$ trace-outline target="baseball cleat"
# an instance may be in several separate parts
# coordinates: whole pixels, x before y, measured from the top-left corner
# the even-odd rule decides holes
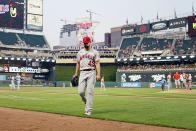
[[[91,114],[91,112],[87,111],[86,110],[85,115],[90,116]]]

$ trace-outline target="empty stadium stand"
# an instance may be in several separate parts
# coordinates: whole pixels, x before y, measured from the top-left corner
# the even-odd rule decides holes
[[[48,45],[43,35],[39,35],[29,34],[16,33],[0,32],[0,43],[3,45],[7,45],[11,46],[15,45],[16,46],[21,45],[31,47],[44,48],[42,47],[47,48],[48,48]],[[25,44],[20,44],[23,43]]]
[[[44,47],[46,45],[46,41],[45,41],[43,36],[39,35],[25,34],[18,34],[21,39],[21,40],[25,41],[25,43],[31,47]]]
[[[12,33],[0,32],[0,40],[2,44],[7,45],[14,45],[18,43],[18,39],[17,38],[16,33]]]

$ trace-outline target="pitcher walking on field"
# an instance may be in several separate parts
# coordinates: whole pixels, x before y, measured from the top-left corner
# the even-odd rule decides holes
[[[75,75],[72,77],[76,77],[78,75],[79,69],[80,71],[79,84],[78,88],[78,92],[86,106],[85,107],[85,114],[87,115],[91,115],[93,108],[93,98],[94,88],[96,81],[96,80],[100,80],[100,60],[99,53],[95,50],[91,48],[91,40],[89,36],[83,38],[84,47],[86,48],[80,50],[77,55],[77,61]],[[85,94],[86,90],[87,88],[87,95]]]

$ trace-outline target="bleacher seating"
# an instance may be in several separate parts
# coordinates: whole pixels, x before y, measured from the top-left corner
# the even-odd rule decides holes
[[[16,45],[14,44],[18,43],[18,39],[17,38],[16,33],[12,33],[0,32],[0,39],[1,43],[3,43],[5,45]]]
[[[176,40],[175,47],[173,51],[174,53],[174,55],[181,55],[190,54],[188,55],[193,54],[195,54],[196,52],[196,38],[192,38],[191,40],[179,40],[181,39]]]
[[[39,35],[25,34],[18,34],[21,39],[21,40],[25,41],[25,43],[31,47],[44,47],[45,44],[46,46],[46,43],[43,36]]]
[[[171,48],[172,46],[173,39],[158,39],[158,43],[160,44],[160,50],[163,50]]]
[[[123,39],[120,49],[119,54],[118,52],[118,57],[128,57],[133,54],[133,53],[137,46],[140,39],[140,37],[135,37],[133,38],[127,38]]]
[[[168,50],[171,52],[168,54],[177,55],[187,55],[196,54],[196,38],[192,37],[191,39],[185,39],[187,40],[181,39],[168,39],[164,38],[160,39],[156,38],[149,37],[151,38],[145,38],[141,39],[141,43],[139,43],[140,39],[140,37],[135,37],[133,38],[124,38],[121,45],[118,55],[119,58],[123,58],[132,56],[136,53],[133,51],[137,51],[139,53],[146,51],[164,51]],[[138,46],[137,50],[135,50],[137,46]],[[148,56],[150,56],[149,54]]]
[[[172,41],[174,40],[170,39],[162,39],[148,38],[144,38],[142,42],[140,47],[140,51],[152,51],[163,50],[169,48],[171,48],[172,44]]]
[[[156,47],[157,49],[157,45],[155,45],[156,41],[156,39],[152,38],[144,38],[141,44],[140,49],[142,51],[150,51],[155,49]]]
[[[14,45],[16,46],[21,45],[21,40],[25,42],[26,43],[28,47],[36,47],[40,48],[44,47],[48,47],[43,35],[39,35],[27,34],[17,33],[13,33],[1,32],[0,30],[0,43],[3,45],[10,45],[8,46]]]

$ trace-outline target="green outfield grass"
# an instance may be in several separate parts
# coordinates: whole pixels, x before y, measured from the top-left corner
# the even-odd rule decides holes
[[[143,88],[109,88],[105,91],[95,88],[94,105],[94,109],[92,115],[89,117],[94,118],[112,120],[119,121],[155,125],[189,129],[196,130],[196,90],[189,91],[179,90],[176,91],[175,88],[168,93],[167,91],[163,92],[159,89]],[[29,88],[25,87],[18,91],[12,91],[8,90],[8,86],[0,89],[0,106],[3,107],[15,108],[27,110],[31,110],[45,112],[70,115],[83,117],[87,117],[84,114],[84,105],[81,100],[81,99],[77,93],[77,88],[48,88],[44,87],[40,88],[39,87]]]

